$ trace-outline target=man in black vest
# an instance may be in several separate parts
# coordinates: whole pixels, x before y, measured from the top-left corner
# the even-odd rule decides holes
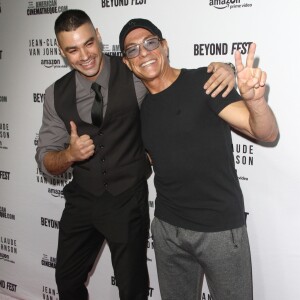
[[[89,298],[85,283],[105,239],[111,251],[112,262],[121,300],[147,300],[149,284],[146,253],[149,227],[148,196],[147,179],[151,171],[143,146],[140,133],[139,106],[147,91],[142,83],[127,68],[119,57],[109,57],[102,54],[100,33],[94,27],[89,17],[82,10],[68,10],[60,15],[55,22],[55,31],[61,52],[73,70],[58,80],[47,89],[43,113],[43,121],[40,131],[36,159],[43,172],[50,175],[62,174],[72,167],[74,179],[63,188],[66,202],[60,223],[56,270],[56,280],[61,300],[85,300]],[[222,64],[211,64],[215,72],[206,86],[208,92],[218,93],[223,90],[228,93],[234,84],[232,72]],[[101,110],[95,112],[94,105]],[[94,99],[97,94],[96,103]]]

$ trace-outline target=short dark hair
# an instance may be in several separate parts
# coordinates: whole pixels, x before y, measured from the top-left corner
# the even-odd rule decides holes
[[[79,27],[84,24],[89,23],[93,25],[91,20],[90,18],[84,11],[76,9],[71,9],[63,12],[58,16],[55,22],[54,28],[56,36],[59,32],[66,31],[73,31],[77,29]]]

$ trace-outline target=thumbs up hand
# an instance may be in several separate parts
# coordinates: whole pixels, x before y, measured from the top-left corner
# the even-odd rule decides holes
[[[91,140],[90,136],[85,134],[81,136],[79,136],[77,132],[77,128],[76,124],[72,121],[70,123],[71,128],[70,143],[68,150],[70,155],[73,162],[78,161],[82,161],[87,159],[93,155],[95,150],[95,146],[92,139]]]

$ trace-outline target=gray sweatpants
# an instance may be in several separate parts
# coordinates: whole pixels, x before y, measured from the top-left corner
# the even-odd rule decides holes
[[[251,260],[247,231],[245,226],[236,229],[218,232],[198,232],[177,227],[162,221],[155,217],[152,222],[151,229],[153,237],[159,283],[162,300],[200,300],[204,274],[213,300],[253,300]]]

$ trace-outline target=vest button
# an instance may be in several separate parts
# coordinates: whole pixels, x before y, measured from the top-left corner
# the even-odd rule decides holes
[[[106,171],[103,171],[102,174],[105,175],[106,175]]]
[[[104,147],[104,145],[100,145],[100,149],[103,149]]]
[[[101,162],[105,162],[105,157],[103,157],[102,159],[101,157]]]
[[[108,183],[104,183],[105,190],[106,189],[108,188]]]
[[[98,135],[102,136],[104,134],[101,130],[99,133],[98,131]]]

